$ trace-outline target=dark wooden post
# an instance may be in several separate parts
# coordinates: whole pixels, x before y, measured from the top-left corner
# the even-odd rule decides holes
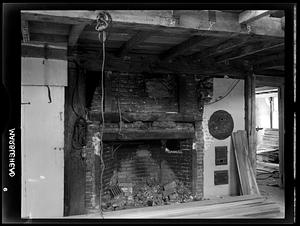
[[[192,148],[192,167],[191,165],[192,169],[192,194],[194,195],[196,194],[196,190],[197,174],[197,154],[196,150]]]
[[[185,108],[187,108],[186,104],[187,100],[187,90],[186,79],[186,75],[179,74],[181,75],[178,75],[179,94],[178,96],[179,100],[178,98],[179,107],[178,111],[181,113],[185,113],[187,109]]]
[[[282,188],[284,188],[285,183],[284,176],[284,135],[285,131],[284,120],[284,86],[283,84],[279,87],[278,92],[278,100],[279,118],[279,186]]]
[[[257,141],[256,124],[256,120],[255,113],[256,115],[255,100],[255,75],[253,74],[248,74],[245,80],[245,128],[247,132],[249,145],[249,153],[250,161],[252,165],[255,175],[256,173],[256,147]]]

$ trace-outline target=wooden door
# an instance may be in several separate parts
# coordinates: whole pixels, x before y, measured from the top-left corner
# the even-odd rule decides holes
[[[63,196],[64,174],[64,86],[50,86],[50,94],[46,86],[22,86],[22,114],[21,118],[22,164],[22,217],[37,218],[46,218],[63,216]]]

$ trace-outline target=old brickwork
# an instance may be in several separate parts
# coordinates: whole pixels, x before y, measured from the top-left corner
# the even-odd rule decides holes
[[[176,153],[168,153],[162,150],[159,138],[150,145],[149,140],[143,144],[147,146],[146,150],[139,150],[139,146],[131,146],[125,145],[120,148],[114,153],[112,143],[104,142],[103,157],[105,168],[102,179],[103,183],[102,189],[104,196],[107,192],[112,178],[117,172],[119,183],[125,183],[129,181],[134,183],[143,178],[150,177],[156,177],[162,184],[170,182],[174,179],[178,179],[185,183],[190,190],[194,189],[196,194],[200,199],[203,195],[203,158],[204,140],[202,128],[202,114],[204,102],[209,100],[212,93],[212,83],[211,79],[197,78],[193,76],[175,75],[166,75],[159,77],[151,77],[143,75],[138,75],[115,73],[107,73],[105,83],[111,87],[105,87],[105,109],[111,112],[139,112],[143,113],[160,112],[176,112],[193,114],[197,115],[198,120],[193,123],[166,121],[160,121],[146,122],[138,121],[130,123],[124,121],[120,132],[134,129],[136,131],[140,130],[149,131],[157,129],[171,129],[181,131],[185,128],[192,128],[195,133],[193,139],[185,139],[180,141],[180,152]],[[88,126],[88,132],[86,152],[87,152],[86,162],[88,166],[86,172],[86,205],[88,212],[99,208],[100,180],[100,152],[99,143],[100,121],[89,121]],[[90,110],[96,112],[101,112],[101,88],[97,87],[94,93]],[[106,130],[116,131],[120,127],[120,123],[112,123],[106,122],[105,125]],[[195,153],[193,155],[193,145]],[[196,159],[192,160],[194,155]]]
[[[105,99],[110,102],[109,104],[112,112],[117,112],[119,109],[123,112],[178,112],[178,100],[177,102],[178,91],[176,79],[176,75],[159,75],[159,78],[151,77],[149,75],[135,74],[117,73],[106,73],[106,89],[109,86],[110,93],[105,94],[110,96],[109,101],[107,97]],[[92,100],[91,110],[101,111],[101,87],[97,87]]]

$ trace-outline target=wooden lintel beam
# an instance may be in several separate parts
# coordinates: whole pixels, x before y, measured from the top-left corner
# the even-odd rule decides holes
[[[201,120],[198,115],[196,115],[188,113],[129,113],[123,112],[122,115],[122,120],[126,122],[131,122],[140,121],[144,122],[163,121],[172,121],[176,122],[193,123],[197,120]],[[120,117],[119,113],[115,112],[105,112],[104,115],[105,121],[109,123],[117,123],[120,121]],[[89,120],[94,121],[102,121],[102,117],[101,112],[95,111],[89,111],[88,116]]]
[[[84,24],[72,25],[72,27],[69,34],[68,43],[69,46],[75,46],[78,40],[80,35],[84,29],[86,25],[86,24],[82,23]]]
[[[168,130],[164,129],[160,130],[153,130],[141,131],[143,130],[137,131],[128,131],[128,130],[119,132],[119,129],[117,129],[113,131],[104,131],[103,138],[104,141],[108,141],[127,140],[147,140],[168,139],[190,139],[194,138],[195,134],[196,133],[192,130],[187,130],[187,131],[175,129],[173,130]]]
[[[250,56],[255,54],[274,49],[284,47],[284,43],[272,44],[274,43],[262,43],[260,44],[259,44],[248,46],[241,50],[238,55],[234,55],[224,56],[221,57],[216,60],[216,63],[226,62],[239,59]]]
[[[208,37],[198,36],[193,36],[187,40],[173,47],[160,55],[160,59],[163,60],[169,60],[172,58],[182,54],[190,49],[194,48],[200,45],[203,40]]]
[[[30,42],[30,34],[28,20],[25,20],[22,16],[21,21],[21,30],[24,44],[25,43]]]
[[[246,70],[249,70],[241,65],[240,67],[236,67],[233,65],[217,64],[219,65],[208,63],[206,64],[189,62],[183,59],[172,62],[165,62],[155,61],[155,59],[148,58],[140,59],[133,57],[130,55],[127,61],[117,57],[110,53],[106,53],[107,58],[106,63],[105,70],[109,71],[113,71],[133,73],[141,73],[145,72],[154,73],[152,72],[165,74],[168,73],[172,73],[195,74],[209,76],[213,76],[217,77],[219,76],[224,77],[224,75],[229,75],[235,78],[243,78]],[[83,66],[90,70],[99,71],[101,70],[97,54],[93,53],[89,55],[78,53],[78,58],[83,62]]]
[[[273,10],[248,10],[241,12],[239,15],[239,23],[241,24],[245,24],[250,23],[263,17],[270,15],[271,13],[276,12]]]
[[[137,33],[132,37],[125,43],[122,46],[116,55],[119,57],[123,57],[124,56],[132,49],[136,46],[137,46],[145,40],[151,36],[152,32],[150,31],[140,31]]]

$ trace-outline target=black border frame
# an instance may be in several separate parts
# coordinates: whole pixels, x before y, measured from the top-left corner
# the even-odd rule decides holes
[[[294,101],[294,77],[293,73],[294,55],[293,30],[294,6],[297,2],[267,3],[255,2],[247,3],[233,3],[235,2],[224,3],[212,1],[197,4],[185,2],[179,3],[124,3],[110,1],[101,3],[60,3],[56,2],[50,3],[4,3],[2,11],[2,39],[2,89],[4,117],[2,117],[3,123],[1,122],[4,128],[1,128],[2,136],[2,198],[2,223],[133,223],[186,223],[246,223],[250,224],[257,223],[293,223],[296,216],[294,212],[294,190],[296,183],[294,176],[293,162],[294,158],[293,152],[294,132],[294,112],[296,112],[296,104]],[[284,157],[286,162],[291,164],[285,164],[285,177],[286,181],[285,190],[285,219],[206,219],[201,219],[155,220],[129,220],[85,219],[71,219],[67,218],[61,219],[21,219],[21,166],[20,149],[21,145],[20,116],[21,112],[20,103],[21,92],[20,91],[20,71],[21,65],[20,56],[21,52],[20,37],[20,10],[50,10],[54,9],[59,10],[94,10],[101,9],[192,9],[248,9],[284,9],[286,14],[285,37],[285,70],[286,74],[285,89],[285,107],[284,111],[285,117],[285,150]],[[16,141],[16,176],[11,179],[8,175],[8,130],[15,127]],[[3,190],[4,186],[9,189],[5,193]]]

